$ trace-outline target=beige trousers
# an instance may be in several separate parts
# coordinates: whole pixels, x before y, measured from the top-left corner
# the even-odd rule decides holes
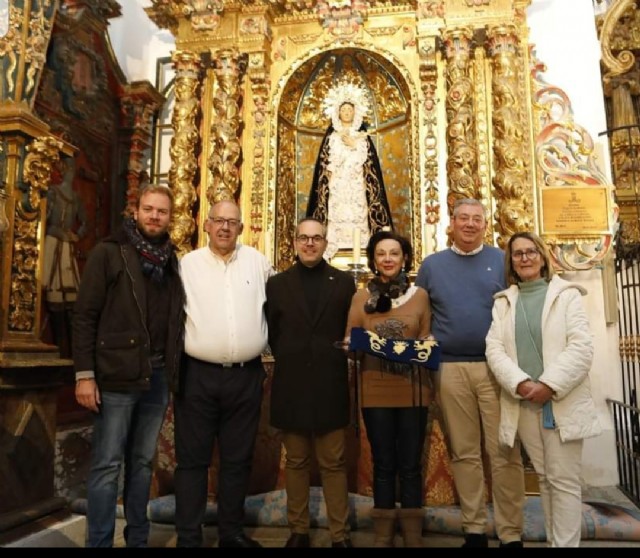
[[[482,452],[483,444],[490,463],[492,486],[492,494],[496,531],[501,542],[506,543],[521,540],[523,525],[523,511],[525,498],[524,473],[519,442],[512,449],[498,444],[498,436],[500,413],[499,397],[500,387],[485,362],[444,362],[436,378],[436,397],[442,411],[445,425],[450,441],[452,472],[461,507],[463,531],[467,534],[486,533],[487,515],[485,492],[485,477]]]
[[[582,522],[582,498],[580,477],[581,471],[583,440],[562,442],[557,430],[542,428],[542,406],[523,401],[520,406],[520,416],[518,426],[518,433],[538,476],[541,500],[545,517],[545,525],[548,545],[552,547],[578,547],[580,543]]]
[[[310,525],[309,508],[309,498],[312,451],[314,451],[318,462],[326,508],[330,535],[333,542],[340,542],[349,536],[349,508],[347,471],[345,455],[345,428],[322,434],[303,434],[288,432],[283,432],[283,443],[286,451],[285,470],[285,484],[287,495],[287,510],[289,526],[293,533],[305,534],[309,532]]]

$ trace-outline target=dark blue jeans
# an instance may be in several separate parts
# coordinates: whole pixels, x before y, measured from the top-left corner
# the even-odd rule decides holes
[[[373,495],[375,508],[394,509],[398,499],[402,508],[422,508],[422,457],[425,431],[428,413],[428,407],[377,408],[370,407],[361,409],[373,457]],[[399,476],[399,498],[396,497],[396,480]]]
[[[100,412],[96,415],[93,427],[90,470],[87,481],[87,547],[113,547],[119,477],[124,461],[124,477],[123,498],[126,523],[125,540],[128,547],[146,547],[150,527],[147,513],[152,475],[152,464],[157,445],[157,440],[168,404],[169,395],[164,368],[154,368],[150,384],[150,390],[126,393],[101,391]]]

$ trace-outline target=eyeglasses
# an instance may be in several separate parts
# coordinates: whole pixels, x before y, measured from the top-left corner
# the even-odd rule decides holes
[[[307,244],[310,239],[313,244],[317,244],[325,240],[325,237],[321,235],[308,236],[308,235],[303,234],[297,236],[296,239],[299,243]]]
[[[539,250],[532,248],[530,249],[513,251],[511,255],[512,259],[518,261],[522,260],[525,256],[531,260],[536,259],[539,255]]]
[[[472,216],[466,214],[463,214],[455,216],[455,220],[461,223],[465,224],[471,222],[475,226],[480,226],[484,224],[484,217],[476,215]]]
[[[219,217],[209,217],[209,219],[215,226],[220,227],[224,226],[225,224],[229,226],[229,228],[235,228],[239,226],[241,220],[235,219],[227,219]]]

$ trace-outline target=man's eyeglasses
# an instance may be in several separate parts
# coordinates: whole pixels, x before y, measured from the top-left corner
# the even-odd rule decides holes
[[[239,226],[241,220],[235,219],[227,219],[219,217],[209,217],[209,219],[215,226],[220,227],[224,226],[225,224],[229,226],[229,228],[235,228]]]
[[[536,259],[539,255],[539,250],[531,248],[533,249],[519,250],[512,252],[511,256],[513,260],[521,261],[526,255],[526,258],[531,260]]]
[[[465,214],[460,214],[455,217],[456,221],[465,224],[471,222],[475,226],[480,226],[484,224],[484,217],[476,215],[472,216]]]
[[[325,237],[321,235],[307,236],[309,235],[301,234],[303,235],[298,235],[296,238],[297,241],[304,244],[308,243],[310,240],[313,244],[317,244],[325,240]]]

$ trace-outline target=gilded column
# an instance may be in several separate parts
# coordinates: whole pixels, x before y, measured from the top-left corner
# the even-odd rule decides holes
[[[448,186],[447,204],[450,213],[456,200],[462,198],[478,198],[477,159],[474,119],[473,85],[470,75],[470,58],[472,43],[472,31],[468,27],[446,31],[444,35],[444,46],[446,61],[446,96],[448,160],[447,164]]]
[[[270,94],[270,86],[268,76],[267,56],[265,52],[257,52],[250,55],[248,74],[252,93],[254,109],[252,113],[253,121],[253,153],[251,199],[250,244],[257,247],[261,235],[265,245],[265,234],[269,229],[268,224],[264,222],[263,210],[265,201],[265,182],[267,139],[267,133],[266,126],[269,114],[268,101]]]
[[[518,39],[514,25],[489,26],[487,34],[487,46],[492,66],[492,92],[493,108],[492,113],[494,168],[493,186],[496,200],[495,228],[498,235],[497,240],[499,246],[503,248],[511,235],[520,231],[533,229],[531,198],[531,187],[528,183],[526,149],[527,135],[518,80],[520,74],[518,66],[519,52]]]
[[[295,136],[293,128],[284,122],[278,124],[279,128],[278,133],[279,143],[277,168],[281,170],[278,175],[278,199],[276,215],[276,229],[279,233],[277,240],[276,263],[276,269],[284,269],[295,263],[295,248],[293,242],[293,235],[286,232],[295,229],[295,173]]]
[[[425,225],[423,254],[426,255],[434,251],[436,247],[435,226],[440,220],[440,208],[438,182],[438,174],[437,117],[437,96],[436,98],[438,76],[435,43],[435,36],[428,39],[424,39],[420,46],[420,65],[419,72],[421,89],[423,96],[423,123],[426,128],[423,145],[424,161],[424,197]]]
[[[212,53],[213,67],[215,81],[212,102],[208,167],[211,174],[211,184],[207,191],[207,199],[211,204],[223,199],[231,199],[238,200],[240,193],[240,174],[239,163],[241,155],[241,146],[240,135],[242,119],[241,105],[242,99],[240,85],[247,67],[247,54],[241,54],[235,49],[222,49]]]
[[[7,190],[8,198],[7,210],[13,226],[5,232],[3,252],[6,256],[3,263],[2,304],[6,311],[0,343],[0,355],[5,356],[15,353],[55,351],[55,347],[43,344],[40,340],[40,313],[42,298],[41,281],[43,261],[43,225],[46,212],[46,194],[50,180],[52,166],[59,158],[63,143],[50,136],[44,136],[28,144],[21,141],[10,141],[6,143]]]
[[[140,184],[142,182],[148,157],[147,155],[152,144],[152,132],[153,117],[161,108],[164,102],[164,97],[147,81],[135,82],[125,85],[125,93],[122,98],[123,122],[122,128],[128,131],[130,135],[128,139],[130,149],[127,171],[127,190],[126,195],[127,205],[124,213],[130,216],[135,208]]]
[[[176,71],[175,94],[175,104],[172,119],[174,134],[170,146],[171,165],[169,172],[169,183],[174,192],[174,205],[171,235],[180,256],[191,250],[191,239],[195,229],[195,222],[192,216],[194,203],[197,197],[194,182],[198,167],[197,150],[199,139],[199,130],[197,124],[200,114],[199,92],[200,86],[201,64],[199,56],[191,51],[175,51],[172,58]]]
[[[640,91],[638,76],[638,72],[630,72],[621,76],[609,77],[605,82],[605,94],[611,98],[612,116],[612,130],[610,141],[613,173],[616,189],[616,196],[620,209],[620,218],[622,222],[620,233],[622,243],[628,245],[640,243],[640,224],[637,217],[638,191],[640,187],[640,171],[637,164],[640,159],[640,131],[639,124],[634,107],[632,95],[638,95]]]

